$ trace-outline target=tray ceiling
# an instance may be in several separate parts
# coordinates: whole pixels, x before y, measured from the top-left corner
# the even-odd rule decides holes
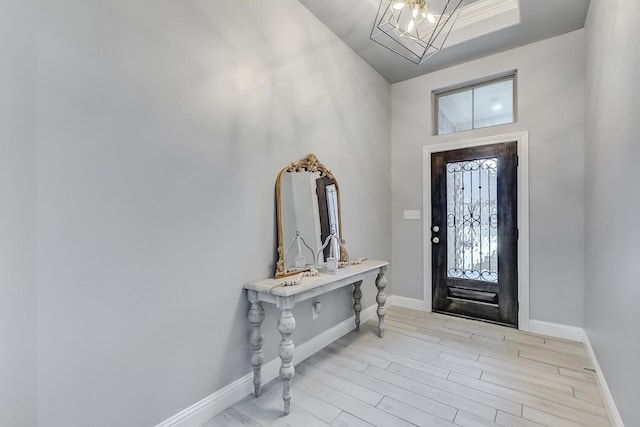
[[[385,78],[392,83],[401,81],[481,57],[573,31],[584,27],[590,0],[467,0],[465,7],[444,49],[418,66],[389,51],[369,38],[380,0],[298,0],[312,13]]]

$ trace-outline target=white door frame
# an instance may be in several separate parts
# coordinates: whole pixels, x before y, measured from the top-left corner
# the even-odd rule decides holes
[[[517,170],[517,217],[519,233],[518,248],[518,297],[519,307],[518,316],[519,330],[529,331],[529,164],[528,131],[513,133],[423,146],[423,238],[424,258],[423,262],[424,272],[423,280],[424,286],[424,304],[430,312],[432,308],[432,271],[431,267],[432,247],[430,238],[431,222],[431,197],[427,195],[431,188],[431,153],[506,142],[517,141],[517,152],[519,160],[519,166]]]

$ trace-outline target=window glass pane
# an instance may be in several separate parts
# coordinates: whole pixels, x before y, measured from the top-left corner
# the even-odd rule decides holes
[[[474,89],[474,119],[473,128],[479,128],[514,122],[513,101],[513,80],[508,80],[480,87]]]
[[[472,89],[438,97],[438,134],[444,134],[472,129],[473,121],[472,113],[473,109]]]
[[[504,77],[473,84],[444,92],[435,92],[436,105],[434,106],[437,110],[435,118],[437,130],[436,134],[439,135],[515,122],[515,84],[516,74]]]

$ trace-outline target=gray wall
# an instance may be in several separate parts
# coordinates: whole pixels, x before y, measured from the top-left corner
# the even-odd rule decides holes
[[[35,426],[36,410],[40,426],[144,426],[160,422],[250,372],[244,283],[273,273],[276,243],[274,185],[278,170],[313,151],[340,181],[345,239],[351,255],[390,259],[390,85],[323,26],[298,1],[251,1],[240,7],[233,1],[97,1],[65,0],[38,3],[36,11],[25,11],[25,0],[5,0],[0,7],[0,110],[2,114],[0,257],[2,288],[0,298],[0,425]],[[298,324],[293,339],[299,344],[350,316],[351,294],[346,288],[321,298],[324,308],[318,320],[311,321],[311,300],[295,308]],[[277,357],[278,336],[274,311],[269,308],[265,327],[267,360]],[[373,285],[368,283],[364,303],[373,304]]]
[[[402,218],[404,209],[421,209],[423,197],[422,178],[422,146],[520,131],[529,131],[530,161],[530,317],[534,319],[579,326],[583,325],[583,296],[584,244],[583,230],[584,176],[584,120],[583,105],[584,83],[584,32],[580,30],[571,33],[473,61],[392,85],[392,255],[394,294],[419,299],[423,299],[422,221],[407,221]],[[518,123],[440,136],[432,136],[431,119],[431,91],[508,71],[518,69]]]
[[[32,12],[32,1],[1,1],[0,6],[0,426],[31,426],[35,424],[36,350],[35,212],[35,88],[34,84],[35,62],[35,36],[31,20]]]
[[[640,70],[640,52],[637,45],[640,35],[637,19],[640,14],[640,3],[633,1],[611,0],[592,0],[585,30],[586,34],[586,176],[585,227],[586,245],[585,328],[625,425],[630,426],[640,425],[640,408],[637,402],[637,391],[640,380],[640,371],[637,365],[640,358],[640,335],[637,315],[640,304],[640,292],[637,267],[640,250],[640,229],[637,218],[640,207],[640,169],[637,161],[640,156],[639,134],[640,88],[638,81]]]

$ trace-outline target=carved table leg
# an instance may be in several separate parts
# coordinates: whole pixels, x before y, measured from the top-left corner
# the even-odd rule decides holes
[[[379,332],[379,336],[381,339],[384,335],[384,325],[385,307],[386,297],[384,293],[384,289],[387,285],[387,281],[384,276],[386,271],[386,267],[381,267],[380,272],[377,277],[375,283],[378,290],[376,300],[378,304],[377,314],[379,319],[379,323],[378,328]]]
[[[291,312],[295,302],[294,297],[283,297],[278,299],[277,306],[282,311],[278,322],[278,329],[282,337],[279,349],[279,355],[282,361],[279,373],[283,383],[283,390],[284,412],[286,416],[290,411],[290,402],[292,397],[291,388],[291,383],[295,373],[292,361],[293,359],[295,346],[291,338],[291,336],[295,328],[295,319]]]
[[[354,302],[353,306],[355,317],[356,331],[359,331],[360,325],[360,314],[362,306],[361,303],[362,292],[360,288],[361,284],[362,284],[362,280],[354,283],[354,289],[353,294]]]
[[[257,292],[248,290],[247,295],[249,302],[251,303],[248,315],[248,319],[251,326],[250,336],[249,340],[252,351],[251,359],[251,363],[253,367],[253,374],[254,394],[256,398],[261,395],[261,367],[263,363],[263,334],[261,328],[262,323],[265,317],[265,313],[262,304],[258,299]]]

